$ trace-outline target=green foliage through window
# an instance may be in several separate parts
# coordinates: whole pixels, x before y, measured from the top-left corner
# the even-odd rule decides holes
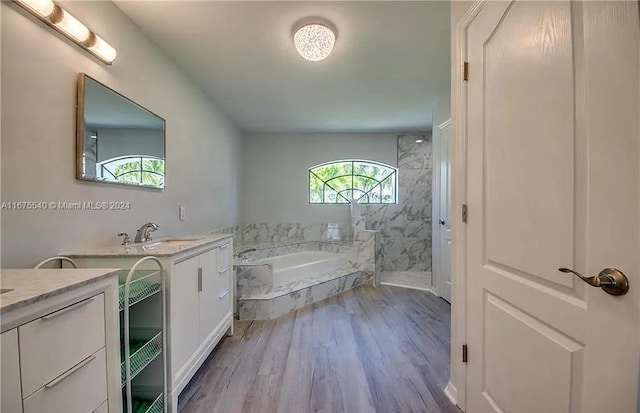
[[[97,176],[109,181],[115,181],[123,183],[162,188],[164,187],[164,183],[165,163],[164,159],[146,156],[128,156],[111,159],[96,164]]]
[[[358,160],[346,160],[327,163],[315,166],[309,169],[309,202],[313,204],[346,204],[351,203],[374,204],[392,204],[397,203],[397,169],[387,165],[370,161]]]

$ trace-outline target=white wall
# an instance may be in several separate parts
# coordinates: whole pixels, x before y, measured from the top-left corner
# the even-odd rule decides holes
[[[112,44],[118,50],[118,58],[112,67],[106,66],[9,2],[1,2],[2,57],[2,130],[1,189],[2,201],[130,201],[131,210],[99,212],[85,211],[2,211],[2,267],[28,267],[45,257],[64,251],[108,245],[117,242],[116,233],[127,230],[132,236],[141,224],[152,220],[160,225],[159,235],[194,233],[237,224],[237,181],[240,150],[240,139],[237,130],[214,106],[207,96],[111,2],[63,2],[63,6]],[[76,80],[78,72],[84,72],[166,119],[167,129],[167,167],[166,190],[159,191],[84,182],[75,179],[75,118]],[[187,220],[181,223],[178,219],[178,205],[186,206]]]
[[[327,222],[349,224],[350,211],[348,205],[333,206],[329,205],[310,205],[308,201],[308,168],[321,163],[336,160],[353,158],[373,160],[395,166],[397,165],[397,136],[393,134],[249,134],[243,137],[243,162],[241,209],[243,222],[292,223],[309,224]]]

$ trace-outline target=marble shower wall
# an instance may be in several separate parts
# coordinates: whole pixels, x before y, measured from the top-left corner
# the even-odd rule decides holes
[[[431,271],[431,258],[432,244],[431,240],[432,184],[432,138],[428,135],[422,143],[415,143],[415,136],[398,137],[398,205],[361,205],[361,213],[366,219],[367,229],[380,231],[377,249],[381,271]]]

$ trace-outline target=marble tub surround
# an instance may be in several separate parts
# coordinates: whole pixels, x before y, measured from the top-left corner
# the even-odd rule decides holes
[[[84,286],[109,277],[118,277],[119,269],[100,268],[100,269],[0,269],[0,288],[13,290],[0,295],[0,314],[15,310]]]
[[[236,253],[252,249],[256,250],[246,253],[248,260],[235,260],[233,265],[255,265],[256,260],[284,255],[298,252],[309,251],[322,251],[348,255],[351,263],[357,270],[375,271],[375,255],[376,235],[378,231],[363,230],[355,233],[351,242],[328,242],[318,241],[289,243],[285,242],[281,243],[266,243],[244,244],[236,248]]]
[[[376,231],[359,230],[354,232],[352,242],[303,242],[269,248],[258,249],[247,254],[250,259],[244,260],[236,260],[234,264],[237,280],[238,314],[241,319],[270,319],[326,298],[359,285],[375,283],[375,247]],[[275,282],[273,264],[263,262],[267,258],[305,251],[315,251],[330,252],[341,258],[337,268],[328,268],[326,272],[313,275],[304,274],[304,268],[297,279],[280,284]],[[241,247],[246,249],[247,245]]]
[[[422,143],[415,143],[415,136],[400,136],[398,140],[398,205],[359,205],[360,215],[365,218],[366,228],[380,231],[377,251],[379,267],[378,271],[395,271],[430,272],[432,243],[431,239],[432,183],[432,137],[427,135]]]
[[[318,223],[312,224],[290,223],[246,223],[239,226],[240,240],[242,244],[263,243],[270,243],[274,244],[286,242],[337,241],[351,241],[351,230],[350,226],[339,223]]]
[[[234,267],[236,274],[237,295],[238,299],[242,297],[262,296],[268,293],[273,288],[273,266],[269,264],[262,264],[247,262],[245,263],[234,263]]]
[[[330,251],[319,249],[317,243],[304,243],[295,245],[295,250],[287,250],[287,253],[275,254],[270,250],[256,251],[257,255],[249,259],[239,260],[234,260],[234,268],[236,273],[237,295],[238,299],[245,298],[271,298],[321,282],[327,281],[334,278],[358,271],[365,266],[359,264],[351,246],[346,251]],[[283,279],[274,275],[274,259],[279,260],[283,258],[290,259],[305,252],[313,253],[310,257],[305,256],[302,262],[293,265],[303,264],[303,268],[292,267],[295,272],[300,271],[293,281],[286,281],[290,278]],[[293,275],[288,263],[285,268],[280,268]],[[328,252],[331,254],[319,254]]]
[[[281,294],[262,298],[256,298],[240,299],[238,303],[239,315],[240,319],[249,319],[253,320],[268,319],[273,319],[292,311],[314,303],[364,284],[372,284],[374,276],[372,272],[357,271],[352,273],[347,274],[330,278],[323,282],[320,276],[314,283],[307,286],[290,291],[285,291]]]
[[[251,249],[255,249],[255,251],[251,251],[245,254],[249,260],[254,260],[273,257],[297,252],[308,251],[323,251],[339,253],[348,252],[353,244],[350,242],[345,242],[341,241],[337,242],[308,241],[304,242],[288,241],[282,242],[245,243],[235,248],[237,253]],[[248,262],[246,261],[235,261],[240,264]]]
[[[271,265],[259,265],[251,267],[252,273],[248,276],[254,281],[249,287],[244,289],[244,295],[240,295],[240,282],[238,289],[240,299],[272,299],[319,284],[351,274],[358,272],[353,266],[347,265],[341,267],[334,270],[317,275],[305,277],[300,279],[280,284],[269,283],[269,278],[273,280],[273,271]],[[264,273],[270,270],[271,276]],[[238,279],[240,281],[240,276],[239,274]]]
[[[377,231],[367,230],[365,226],[364,217],[360,216],[348,225],[327,223],[306,225],[295,223],[282,223],[273,225],[265,223],[251,223],[240,226],[241,244],[236,247],[236,254],[251,249],[255,250],[245,253],[247,259],[235,259],[234,266],[236,271],[238,315],[242,319],[270,319],[362,284],[374,284],[376,268],[376,241]],[[342,257],[338,268],[327,268],[326,272],[305,274],[305,268],[300,268],[301,274],[292,281],[279,284],[274,277],[273,265],[262,261],[266,259],[296,253],[311,251],[329,252]]]

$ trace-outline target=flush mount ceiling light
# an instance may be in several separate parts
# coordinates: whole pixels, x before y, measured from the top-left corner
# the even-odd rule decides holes
[[[336,39],[335,30],[329,22],[308,22],[303,24],[298,24],[294,30],[293,38],[295,47],[300,55],[307,60],[315,62],[320,61],[328,57],[333,49]]]
[[[82,47],[107,64],[110,64],[116,59],[116,50],[100,37],[91,31],[86,26],[65,10],[51,0],[14,0],[15,3],[21,6],[45,23],[66,36],[75,43]]]

